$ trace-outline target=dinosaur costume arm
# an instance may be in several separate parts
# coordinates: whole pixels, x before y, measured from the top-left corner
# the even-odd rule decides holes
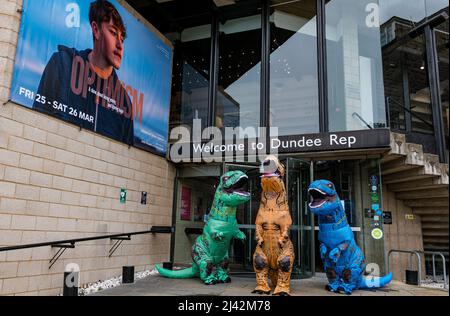
[[[329,254],[330,259],[334,261],[332,262],[337,262],[341,254],[341,252],[346,251],[349,246],[350,241],[347,241],[342,243],[335,248],[330,251]]]
[[[257,216],[255,224],[256,227],[255,232],[255,238],[258,245],[260,246],[262,245],[264,241],[263,236],[263,218],[261,214],[261,210],[259,210]]]
[[[283,247],[285,243],[289,240],[289,233],[290,227],[292,224],[292,220],[290,215],[288,212],[281,218],[280,225],[280,231],[279,244],[281,248]]]
[[[242,241],[246,239],[246,235],[241,231],[240,231],[237,227],[234,235],[233,238],[240,240],[242,240]]]

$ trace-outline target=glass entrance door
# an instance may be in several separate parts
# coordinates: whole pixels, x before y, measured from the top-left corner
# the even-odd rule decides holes
[[[310,182],[310,162],[303,160],[292,158],[287,158],[282,161],[286,168],[285,184],[287,192],[288,202],[293,223],[291,230],[290,236],[294,246],[295,255],[295,259],[292,278],[307,278],[313,275],[314,250],[313,246],[314,240],[312,225],[312,216],[308,209],[308,200],[307,189]],[[261,192],[259,166],[227,164],[224,169],[225,172],[233,170],[240,170],[246,172],[249,178],[249,190],[251,193],[251,200],[245,205],[238,207],[237,212],[237,219],[240,229],[246,234],[247,238],[245,242],[234,240],[230,250],[230,258],[233,272],[239,271],[243,273],[253,272],[253,265],[252,258],[256,247],[255,236],[255,222],[260,202]]]
[[[288,158],[282,162],[286,167],[286,188],[288,196],[288,202],[293,224],[291,228],[291,239],[294,245],[295,259],[293,273],[293,277],[298,278],[305,278],[313,276],[313,269],[314,251],[313,247],[314,243],[313,217],[308,208],[308,194],[307,192],[308,186],[311,181],[310,162],[304,160],[293,158]]]

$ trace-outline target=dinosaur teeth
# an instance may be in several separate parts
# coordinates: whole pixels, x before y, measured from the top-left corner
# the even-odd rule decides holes
[[[312,208],[318,208],[325,204],[327,200],[326,197],[328,196],[324,192],[318,189],[314,188],[315,189],[309,189],[308,192],[310,195],[312,199],[312,202],[308,205]]]
[[[242,196],[248,196],[251,194],[248,192],[235,191],[234,193]]]
[[[312,204],[316,201],[314,201],[310,203],[309,202],[309,207],[312,208],[318,208],[322,206],[326,203],[326,200],[323,200],[322,203],[318,204],[319,205],[314,205]]]

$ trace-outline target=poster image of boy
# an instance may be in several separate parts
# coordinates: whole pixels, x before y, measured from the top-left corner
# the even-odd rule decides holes
[[[93,49],[78,50],[59,45],[57,52],[53,54],[46,66],[39,85],[37,98],[34,103],[33,108],[77,125],[131,145],[133,141],[133,118],[132,103],[123,83],[119,79],[115,70],[120,69],[124,52],[124,41],[126,37],[126,28],[118,10],[107,0],[96,0],[90,4],[89,13],[89,21],[92,29],[93,41]]]

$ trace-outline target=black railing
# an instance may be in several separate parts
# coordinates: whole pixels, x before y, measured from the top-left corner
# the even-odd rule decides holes
[[[390,97],[387,97],[386,99],[388,108],[391,109],[391,102],[389,101],[393,101],[393,105],[394,105],[398,108],[402,109],[410,114],[410,115],[419,120],[434,130],[434,128],[433,124],[427,121],[412,111],[396,100]]]
[[[109,253],[109,258],[117,250],[121,243],[125,240],[131,240],[131,236],[160,233],[170,234],[174,232],[174,228],[170,226],[152,226],[150,230],[145,231],[115,234],[98,236],[74,239],[70,239],[64,240],[47,242],[4,247],[0,247],[0,252],[12,251],[26,249],[43,247],[50,246],[53,248],[60,248],[50,261],[49,264],[50,264],[49,269],[50,269],[66,250],[75,248],[76,243],[98,240],[105,239],[115,240],[116,242],[110,250]]]
[[[359,119],[368,129],[373,129],[373,127],[365,120],[364,119],[362,116],[355,112],[352,115],[352,117]]]

